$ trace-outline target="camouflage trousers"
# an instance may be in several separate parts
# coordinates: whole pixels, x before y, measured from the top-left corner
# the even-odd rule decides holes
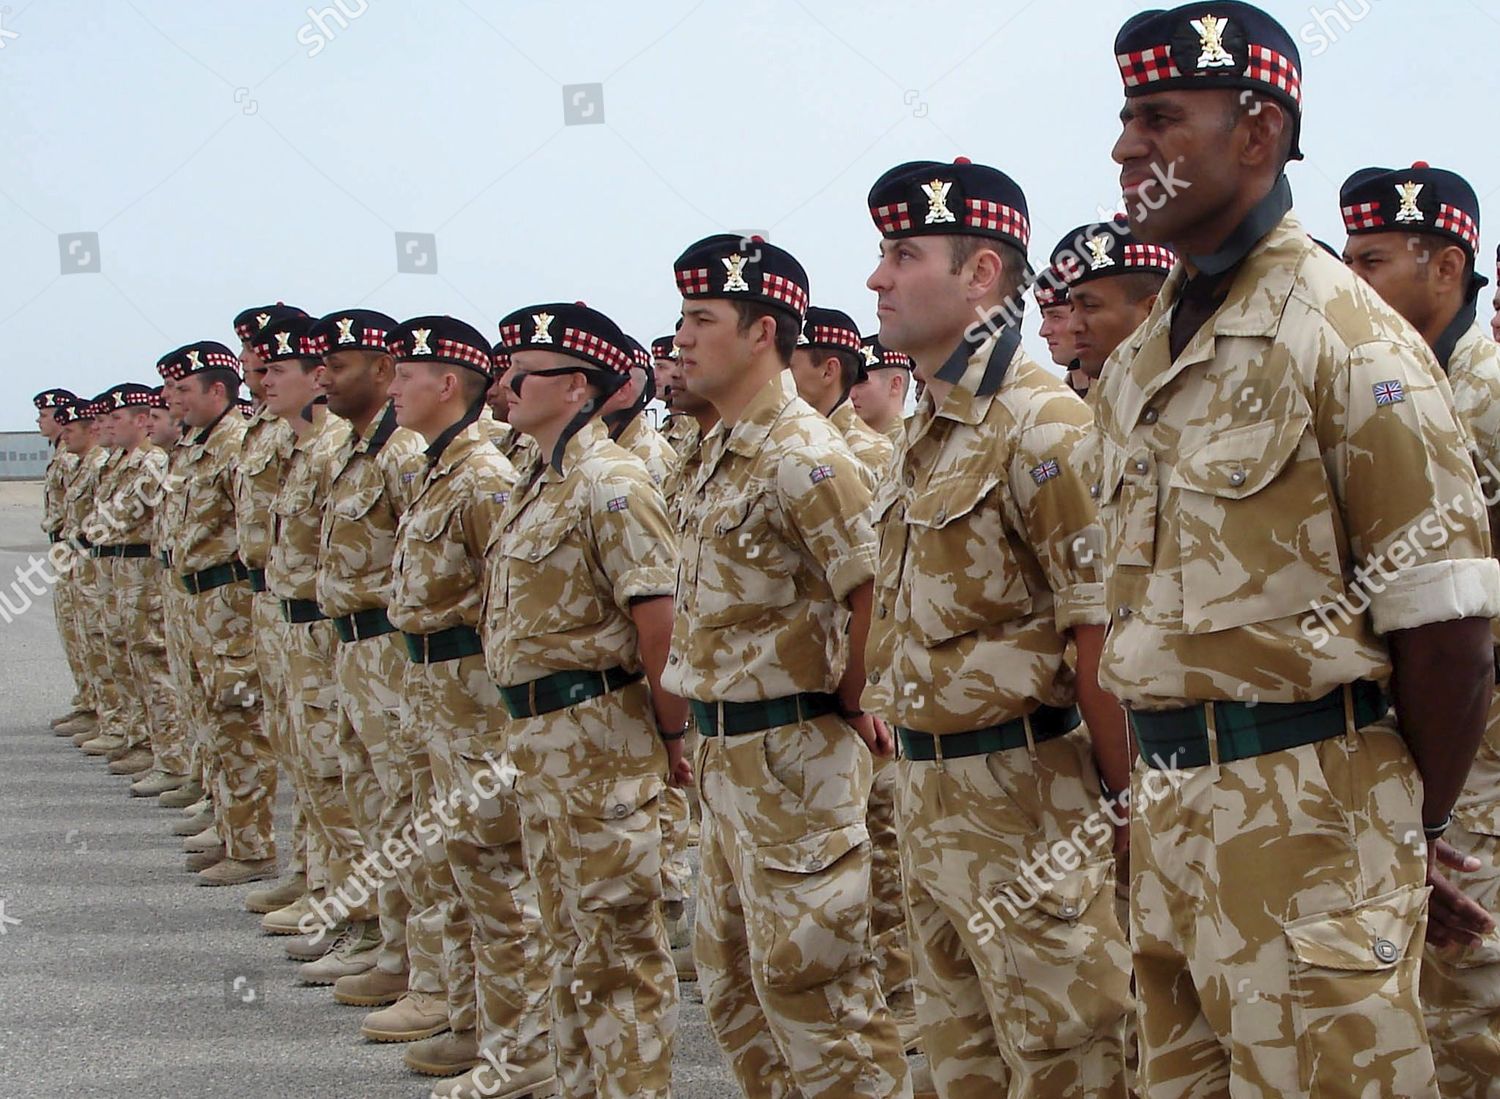
[[[139,720],[149,740],[155,768],[172,775],[187,775],[190,763],[187,732],[180,723],[175,702],[175,690],[166,652],[164,613],[161,592],[161,563],[153,558],[112,558],[102,560],[110,574],[110,633],[119,639],[116,647],[125,653],[124,665],[118,670],[127,677],[132,704],[129,711],[133,720]]]
[[[111,640],[106,634],[108,578],[105,574],[102,560],[93,558],[85,552],[76,557],[70,577],[74,586],[73,618],[74,628],[81,642],[81,656],[86,676],[93,688],[100,735],[116,736],[128,741],[124,717],[125,704],[121,692],[121,685],[110,672]]]
[[[896,767],[895,760],[876,758],[873,763],[873,777],[867,808],[867,819],[871,848],[871,908],[870,929],[878,982],[888,1007],[900,1026],[915,1026],[915,1013],[911,958],[895,809]]]
[[[408,988],[433,994],[441,991],[441,940],[408,939],[407,922],[419,891],[416,883],[417,865],[411,857],[387,854],[401,851],[402,836],[413,817],[411,753],[402,729],[401,716],[404,678],[408,661],[400,633],[339,644],[335,658],[341,719],[338,742],[344,792],[357,827],[365,839],[366,860],[376,868],[379,923],[382,943],[376,966],[390,974],[409,974]]]
[[[126,747],[133,749],[150,748],[151,730],[147,719],[145,685],[138,681],[132,669],[130,651],[134,640],[132,633],[140,624],[130,610],[140,601],[135,593],[119,591],[122,583],[128,590],[134,578],[130,572],[120,569],[119,565],[138,565],[142,562],[106,557],[94,558],[99,600],[99,618],[95,628],[102,641],[103,673],[107,681],[105,722],[111,730],[125,739]]]
[[[879,992],[870,938],[870,847],[866,817],[873,762],[862,741],[840,717],[829,716],[751,734],[704,738],[695,761],[703,811],[694,951],[708,1021],[748,1099],[911,1096],[911,1083],[896,1025]]]
[[[250,618],[251,594],[246,584],[236,582],[195,595],[186,601],[187,698],[192,718],[213,757],[213,803],[217,829],[230,859],[253,861],[275,857],[272,817],[276,788],[276,777],[269,744],[260,723],[261,691],[255,664]]]
[[[688,792],[682,789],[664,785],[660,798],[660,827],[663,844],[661,860],[661,894],[663,902],[677,904],[685,902],[691,891],[692,873],[687,854],[691,832],[691,807]]]
[[[1125,1099],[1122,1034],[1129,984],[1129,953],[1115,907],[1111,825],[1099,810],[1100,789],[1086,730],[1027,747],[944,761],[898,761],[896,802],[923,1042],[942,1099],[968,1099],[1003,1094],[1016,1099],[1041,1099],[1064,1095],[1081,1099]],[[1091,836],[1084,823],[1095,813],[1104,820]]]
[[[298,776],[298,760],[292,740],[286,678],[286,652],[290,627],[281,612],[279,599],[268,591],[253,593],[252,617],[257,667],[263,694],[262,719],[276,768],[292,791],[292,824],[286,847],[289,852],[285,872],[289,876],[305,876],[309,890],[323,890],[327,883],[327,852],[321,838],[309,833],[306,820],[305,797]]]
[[[53,603],[54,619],[74,685],[74,692],[71,703],[72,707],[87,712],[95,712],[97,704],[94,688],[86,669],[84,642],[79,633],[76,615],[77,585],[71,571],[60,571],[58,581],[53,589]]]
[[[307,832],[318,839],[324,858],[319,860],[326,874],[327,903],[350,920],[376,919],[377,907],[368,888],[353,870],[366,853],[365,844],[345,795],[339,746],[341,723],[335,655],[338,642],[332,622],[326,619],[302,624],[288,623],[285,633],[284,676],[289,722],[292,776],[301,796]]]
[[[678,1017],[678,987],[661,906],[666,753],[656,733],[647,686],[641,681],[554,712],[512,722],[508,735],[526,820],[530,859],[536,878],[549,945],[552,1033],[561,1095],[572,1099],[667,1099],[671,1094],[671,1062]]]
[[[1138,761],[1132,783],[1132,941],[1139,1007],[1140,1091],[1151,1099],[1212,1096],[1339,1099],[1375,1095],[1430,1099],[1436,1094],[1433,1063],[1418,997],[1418,973],[1426,929],[1425,855],[1420,837],[1420,778],[1403,740],[1388,724],[1381,723],[1318,743],[1190,770],[1150,770]]]
[[[460,1033],[477,1030],[487,1048],[501,1050],[512,1065],[529,1065],[547,1056],[549,1027],[546,998],[548,961],[535,884],[528,870],[513,767],[504,754],[508,715],[486,670],[482,654],[408,667],[405,681],[412,734],[427,748],[429,768],[414,768],[415,832],[426,835],[435,817],[440,823],[441,845],[423,845],[430,882],[429,907],[412,913],[421,934],[440,929],[443,946],[443,974],[452,1031]]]
[[[207,730],[194,721],[193,712],[188,700],[191,694],[191,645],[187,623],[190,611],[190,603],[195,597],[185,591],[175,573],[164,567],[157,576],[162,610],[163,634],[172,689],[170,703],[189,757],[189,774],[199,782],[205,792],[212,793],[216,782],[212,761],[212,752],[204,737]]]
[[[1492,930],[1477,946],[1464,952],[1427,945],[1422,966],[1420,990],[1441,1093],[1446,1099],[1485,1095],[1500,1087],[1500,931]],[[1491,913],[1500,913],[1500,690],[1491,700],[1487,731],[1454,811],[1454,824],[1443,838],[1462,852],[1477,857],[1483,866],[1477,872],[1450,874],[1466,894]]]

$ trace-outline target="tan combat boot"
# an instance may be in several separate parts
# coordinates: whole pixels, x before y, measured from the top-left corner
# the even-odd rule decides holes
[[[176,823],[169,829],[173,835],[186,838],[193,836],[214,825],[213,814],[209,809],[195,816]]]
[[[392,974],[375,967],[361,973],[340,977],[335,981],[333,995],[335,1001],[344,1005],[370,1007],[393,1004],[407,993],[408,973]]]
[[[92,756],[106,756],[111,752],[124,746],[125,742],[122,737],[110,735],[97,735],[87,740],[79,747],[86,754]]]
[[[107,766],[109,773],[115,775],[138,775],[144,772],[149,774],[154,761],[154,756],[149,748],[134,748]]]
[[[85,715],[87,711],[75,707],[66,713],[57,717],[50,719],[49,723],[49,727],[54,730],[68,722]]]
[[[306,894],[307,890],[306,878],[304,874],[295,874],[270,887],[253,891],[246,895],[244,902],[245,911],[262,915],[269,914],[296,902]]]
[[[528,1067],[515,1065],[487,1050],[483,1063],[463,1075],[436,1085],[430,1093],[430,1099],[536,1099],[557,1095],[557,1083],[550,1053],[540,1061]]]
[[[404,1064],[415,1072],[425,1075],[449,1077],[462,1074],[482,1063],[476,1031],[469,1030],[462,1032],[449,1031],[417,1042],[408,1047],[403,1057]]]
[[[692,949],[692,925],[687,921],[685,901],[665,902],[663,908],[668,930],[672,959],[680,982],[697,981],[697,971]]]
[[[274,878],[277,872],[277,860],[273,857],[259,860],[243,860],[226,858],[198,874],[197,883],[202,886],[219,887],[245,884]]]
[[[299,966],[299,979],[304,985],[319,986],[332,986],[339,978],[362,974],[374,968],[381,945],[378,922],[374,920],[351,921],[331,950],[320,959]]]
[[[219,844],[210,849],[191,853],[185,860],[185,869],[191,872],[200,872],[215,866],[225,858],[227,853],[223,844]]]
[[[188,853],[207,850],[222,843],[214,825],[210,825],[199,832],[189,837],[183,841],[182,849]]]
[[[166,793],[162,794],[158,800],[159,805],[164,808],[185,809],[203,798],[203,790],[200,784],[195,780],[189,780],[182,786]]]
[[[73,735],[83,732],[94,732],[97,728],[97,716],[89,711],[70,718],[60,723],[56,727],[59,733],[66,732],[67,735]]]
[[[186,776],[174,775],[159,769],[153,768],[142,778],[133,783],[130,788],[130,795],[137,798],[154,797],[179,788],[187,781]]]
[[[416,1042],[440,1034],[448,1029],[448,1011],[446,999],[442,994],[409,992],[392,1005],[367,1014],[362,1021],[361,1034],[370,1041],[381,1043],[395,1043]]]

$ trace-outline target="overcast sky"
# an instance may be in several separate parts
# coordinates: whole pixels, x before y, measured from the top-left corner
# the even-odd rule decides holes
[[[887,0],[330,0],[316,7],[279,0],[12,0],[0,10],[0,110],[5,148],[0,195],[0,430],[31,426],[33,392],[57,384],[91,395],[121,380],[153,381],[157,356],[193,339],[235,343],[230,320],[239,309],[280,299],[319,314],[360,304],[403,317],[451,312],[495,338],[498,318],[515,307],[548,300],[586,300],[644,341],[669,331],[679,308],[670,263],[686,244],[715,231],[765,231],[808,267],[814,303],[841,308],[873,327],[873,296],[864,286],[879,243],[863,200],[883,170],[906,159],[967,157],[1005,169],[1027,190],[1033,224],[1032,261],[1041,262],[1064,232],[1118,206],[1117,170],[1109,158],[1122,94],[1111,46],[1120,23],[1142,5],[1099,0],[893,3]],[[1342,246],[1336,188],[1355,167],[1426,160],[1464,173],[1487,204],[1481,269],[1492,276],[1500,223],[1500,143],[1495,136],[1500,0],[1266,0],[1303,47],[1306,160],[1290,169],[1298,211],[1313,233]],[[1045,362],[1034,309],[1026,319],[1027,346]],[[433,234],[435,251],[420,237],[398,249],[397,234]]]

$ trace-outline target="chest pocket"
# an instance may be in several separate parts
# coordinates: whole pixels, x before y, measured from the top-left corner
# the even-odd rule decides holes
[[[703,543],[696,561],[695,602],[697,621],[705,627],[722,627],[751,620],[766,611],[791,605],[797,595],[788,550],[771,519],[772,503],[770,490],[749,492],[705,506],[700,527]]]
[[[1000,484],[1000,475],[974,473],[932,483],[906,506],[908,541],[906,576],[910,584],[910,620],[924,646],[931,648],[984,627],[1011,620],[1031,612],[1032,599],[1007,535],[1003,512],[996,494]]]
[[[1315,605],[1339,599],[1344,593],[1330,489],[1307,413],[1284,420],[1264,422],[1226,430],[1183,454],[1171,476],[1170,487],[1178,493],[1184,624],[1189,633],[1207,633],[1306,613]]]
[[[610,610],[609,592],[601,592],[588,558],[587,534],[581,509],[557,515],[501,535],[499,547],[507,577],[504,592],[507,617],[515,638],[525,638],[561,634],[602,622]]]
[[[462,536],[461,504],[454,503],[412,517],[405,527],[398,548],[395,565],[406,604],[447,608],[460,600],[476,582],[475,569]]]
[[[1100,451],[1093,456],[1098,468],[1098,478],[1090,487],[1097,486],[1101,524],[1105,531],[1109,557],[1116,566],[1150,568],[1154,564],[1159,492],[1156,464],[1152,455],[1143,446],[1135,453],[1128,452],[1111,441],[1105,440]]]

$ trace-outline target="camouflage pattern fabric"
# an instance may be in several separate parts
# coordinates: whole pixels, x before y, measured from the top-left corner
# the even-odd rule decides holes
[[[654,484],[661,489],[676,463],[677,453],[673,446],[651,422],[645,414],[641,413],[631,420],[616,440],[620,446],[642,461]]]
[[[894,453],[894,447],[887,437],[873,430],[860,419],[850,402],[846,398],[830,413],[829,420],[838,431],[854,456],[870,474],[868,484],[872,492],[889,467]]]

